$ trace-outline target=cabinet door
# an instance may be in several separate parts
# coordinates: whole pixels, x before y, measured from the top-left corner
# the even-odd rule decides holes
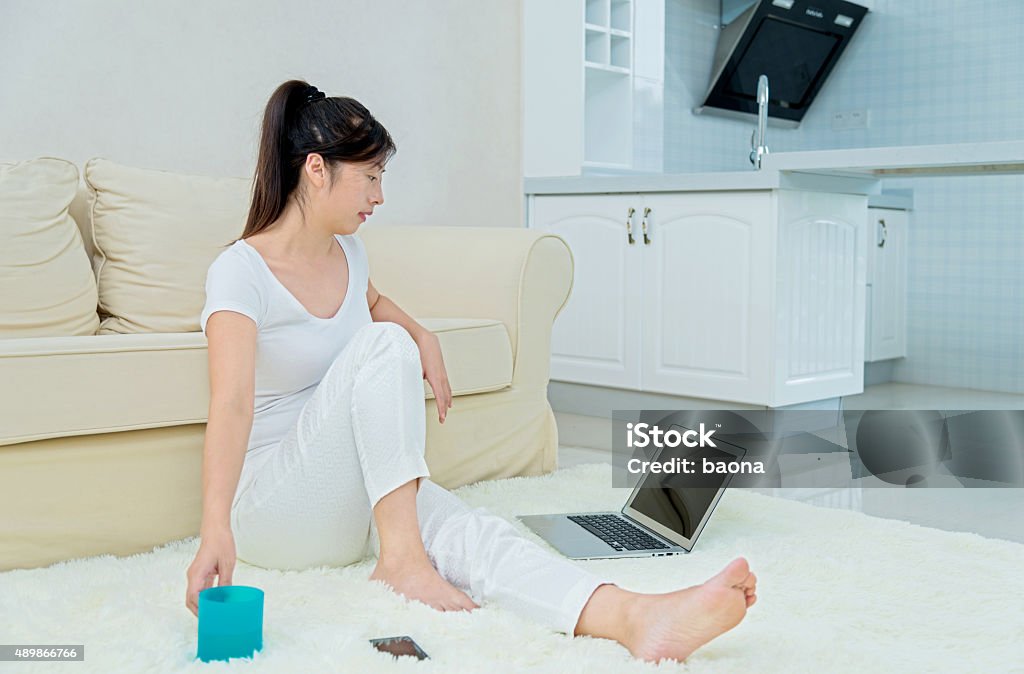
[[[861,195],[778,190],[777,289],[774,309],[776,344],[774,353],[772,406],[777,406],[836,397],[862,392],[864,363],[867,199]]]
[[[632,389],[640,389],[640,351],[641,315],[637,274],[641,243],[628,244],[626,224],[630,208],[638,209],[636,195],[586,195],[582,196],[534,196],[530,211],[530,226],[559,235],[568,243],[573,256],[574,270],[571,296],[554,323],[552,338],[551,379]],[[639,223],[639,218],[634,214],[632,224]]]
[[[637,237],[643,249],[642,268],[644,307],[642,390],[759,404],[768,403],[771,356],[771,300],[773,291],[772,196],[769,191],[748,192],[688,193],[642,195],[641,223],[645,212],[650,242],[645,245],[642,230]]]
[[[871,361],[902,357],[906,355],[906,251],[908,213],[904,211],[871,208],[868,217],[869,232],[868,265],[871,302],[866,339],[870,346],[866,348],[866,360]]]

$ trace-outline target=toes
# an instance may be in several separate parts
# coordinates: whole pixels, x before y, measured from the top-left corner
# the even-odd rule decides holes
[[[753,591],[756,587],[757,577],[752,571],[742,582],[736,586],[747,591]]]
[[[729,587],[733,587],[743,583],[750,573],[747,561],[742,557],[738,557],[731,562],[718,574],[707,581],[708,583],[724,585]]]
[[[471,611],[474,609],[479,607],[465,592],[459,592],[456,600],[461,610]]]

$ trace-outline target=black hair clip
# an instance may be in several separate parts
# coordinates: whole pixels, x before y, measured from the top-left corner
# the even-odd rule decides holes
[[[305,91],[305,98],[306,104],[312,103],[316,101],[325,99],[326,95],[315,86],[310,85]]]

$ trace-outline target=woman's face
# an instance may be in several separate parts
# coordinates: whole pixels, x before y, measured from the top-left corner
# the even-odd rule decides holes
[[[323,212],[330,221],[332,229],[338,234],[353,234],[372,213],[375,207],[383,203],[382,182],[384,168],[378,164],[340,162],[333,167],[333,187],[328,181]]]

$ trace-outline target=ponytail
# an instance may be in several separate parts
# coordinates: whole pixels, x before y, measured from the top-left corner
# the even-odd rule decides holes
[[[252,198],[247,220],[241,238],[246,238],[268,227],[279,217],[298,182],[308,153],[320,153],[329,166],[338,162],[373,162],[384,166],[397,149],[388,131],[355,99],[344,97],[326,97],[305,81],[291,79],[277,87],[267,103],[262,123],[256,170],[253,179]]]

